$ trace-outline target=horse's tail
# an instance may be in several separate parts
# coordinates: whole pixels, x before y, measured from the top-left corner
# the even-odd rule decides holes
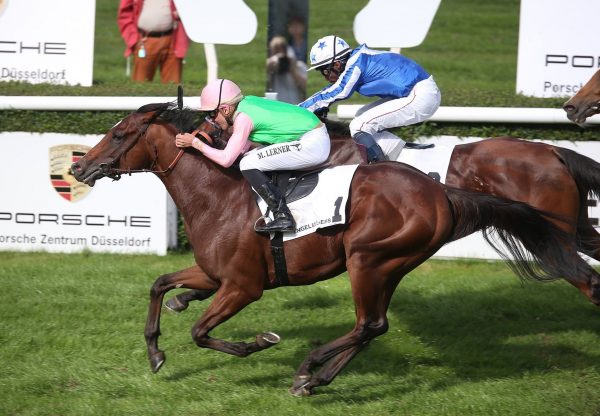
[[[581,251],[597,259],[597,254],[595,254],[600,246],[600,240],[597,233],[591,233],[588,231],[593,229],[590,223],[587,210],[588,206],[587,202],[589,193],[597,200],[600,199],[600,163],[588,157],[566,148],[554,147],[554,153],[566,168],[576,184],[579,194],[579,211],[577,219],[577,235],[578,241]]]
[[[569,149],[559,147],[555,147],[554,151],[561,161],[566,167],[576,183],[582,195],[581,196],[583,201],[587,200],[588,193],[591,193],[596,199],[600,199],[600,163],[584,155],[578,153]],[[583,204],[585,210],[586,204]]]
[[[446,194],[453,211],[455,222],[452,239],[458,239],[482,230],[484,238],[502,258],[506,260],[515,273],[522,278],[528,278],[545,281],[568,276],[588,276],[595,271],[578,255],[574,237],[562,230],[542,216],[542,212],[524,203],[501,198],[486,194],[473,192],[447,187]],[[502,249],[495,240],[499,239],[504,244]]]

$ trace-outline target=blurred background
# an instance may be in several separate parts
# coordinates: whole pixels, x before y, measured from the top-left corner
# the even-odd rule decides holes
[[[517,66],[520,0],[442,0],[424,42],[416,47],[402,49],[402,53],[414,59],[434,76],[442,92],[442,106],[488,106],[560,108],[565,99],[526,97],[515,93]],[[126,61],[123,55],[124,44],[119,32],[116,19],[118,0],[97,0],[92,87],[37,85],[9,82],[0,82],[0,95],[171,96],[176,97],[175,85],[164,85],[157,81],[141,84],[131,82],[125,71]],[[265,0],[249,0],[245,2],[256,15],[258,26],[255,38],[246,45],[216,45],[219,66],[218,76],[235,80],[247,94],[263,95],[267,87],[265,61],[268,55],[268,31],[269,2]],[[91,114],[43,112],[13,111],[0,111],[0,125],[4,131],[28,130],[91,133],[101,133],[108,129],[122,113],[106,112]],[[448,134],[483,137],[507,134],[532,138],[544,138],[593,139],[593,134],[571,125],[547,126],[424,123],[403,129],[401,135],[408,140],[421,135]],[[332,0],[325,2],[309,2],[307,36],[309,48],[319,37],[334,33],[348,41],[352,47],[359,45],[353,34],[354,16],[369,3],[365,0],[355,1]],[[186,96],[197,96],[207,79],[207,65],[203,45],[192,42],[185,59],[182,84]],[[306,81],[309,94],[323,87],[322,75],[310,71]],[[354,96],[344,104],[367,102],[364,98]],[[203,25],[203,18],[201,14],[196,18],[198,25]],[[398,16],[398,24],[402,25],[402,16]]]

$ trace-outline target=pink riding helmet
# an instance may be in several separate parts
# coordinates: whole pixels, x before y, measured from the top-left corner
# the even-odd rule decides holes
[[[217,110],[222,104],[234,104],[240,101],[243,97],[241,90],[234,82],[226,79],[217,79],[207,84],[202,90],[200,98],[200,111],[212,111]]]

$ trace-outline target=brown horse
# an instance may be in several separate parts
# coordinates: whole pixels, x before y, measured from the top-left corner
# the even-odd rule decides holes
[[[325,229],[284,243],[290,285],[306,285],[334,277],[347,270],[356,307],[356,324],[349,333],[313,350],[299,367],[290,390],[294,395],[310,395],[316,387],[329,384],[351,359],[373,339],[389,330],[386,314],[394,290],[403,277],[431,256],[446,242],[463,237],[479,230],[498,233],[514,259],[515,270],[520,276],[545,280],[572,273],[587,281],[597,273],[576,254],[576,245],[571,236],[561,230],[528,205],[479,193],[473,193],[444,186],[405,164],[388,162],[358,167],[351,181],[346,224]],[[152,286],[145,335],[152,372],[158,371],[165,361],[165,354],[159,348],[161,306],[165,293],[176,288],[187,288],[214,295],[211,303],[191,330],[196,345],[243,357],[270,347],[280,340],[274,333],[259,334],[253,342],[233,342],[209,337],[210,331],[262,296],[264,290],[278,287],[268,236],[254,232],[253,223],[260,215],[255,196],[239,171],[220,167],[193,150],[181,151],[173,145],[177,131],[191,131],[190,127],[178,122],[181,111],[169,109],[169,104],[155,104],[143,107],[117,124],[80,160],[71,167],[75,177],[91,186],[102,177],[117,179],[124,173],[151,171],[159,177],[171,195],[184,218],[187,232],[194,250],[196,266],[160,276]]]
[[[600,236],[588,218],[587,205],[588,193],[600,199],[600,164],[592,159],[565,148],[507,137],[499,137],[455,146],[450,161],[445,184],[461,189],[489,194],[526,203],[538,209],[569,219],[570,224],[557,224],[576,237],[580,251],[600,262]],[[328,121],[328,127],[332,140],[332,149],[329,163],[336,165],[340,164],[359,163],[364,160],[364,154],[351,138],[347,125]],[[571,274],[565,276],[565,280],[575,286],[594,304],[600,305],[600,281],[595,277],[587,281]],[[170,309],[178,312],[187,308],[189,301],[202,300],[211,294],[190,291],[179,294],[165,304]],[[215,125],[205,122],[199,128],[213,135],[222,135],[225,141],[228,137],[228,132],[219,132]]]
[[[600,70],[598,70],[578,92],[564,104],[563,108],[566,113],[568,118],[573,122],[580,125],[584,123],[590,117],[596,114],[600,113]]]
[[[524,202],[534,207],[569,219],[577,228],[566,229],[576,234],[582,252],[600,262],[600,235],[595,229],[588,216],[588,193],[600,199],[600,163],[588,157],[566,148],[509,137],[498,137],[455,146],[450,159],[445,184],[469,191],[486,193],[513,200]],[[329,122],[328,126],[332,139],[345,141],[347,147],[354,147],[347,125]],[[347,163],[356,160],[358,156],[349,157],[349,150],[345,150],[331,157],[333,163]],[[591,297],[590,285],[579,287],[587,297]]]

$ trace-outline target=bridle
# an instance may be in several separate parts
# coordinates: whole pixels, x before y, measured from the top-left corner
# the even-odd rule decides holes
[[[98,170],[103,175],[116,181],[121,179],[122,174],[130,175],[134,173],[153,173],[168,176],[175,167],[185,152],[184,149],[180,149],[175,157],[166,169],[155,169],[158,163],[158,151],[156,146],[153,146],[155,155],[150,169],[120,169],[112,166],[124,156],[138,141],[142,135],[146,135],[146,141],[148,141],[147,131],[150,125],[159,117],[162,111],[156,111],[149,121],[145,124],[143,129],[127,148],[120,153],[112,162],[99,164]],[[212,146],[213,144],[213,138],[207,133],[196,128],[191,134],[196,137],[200,136],[199,138]],[[211,120],[207,120],[212,124]]]

